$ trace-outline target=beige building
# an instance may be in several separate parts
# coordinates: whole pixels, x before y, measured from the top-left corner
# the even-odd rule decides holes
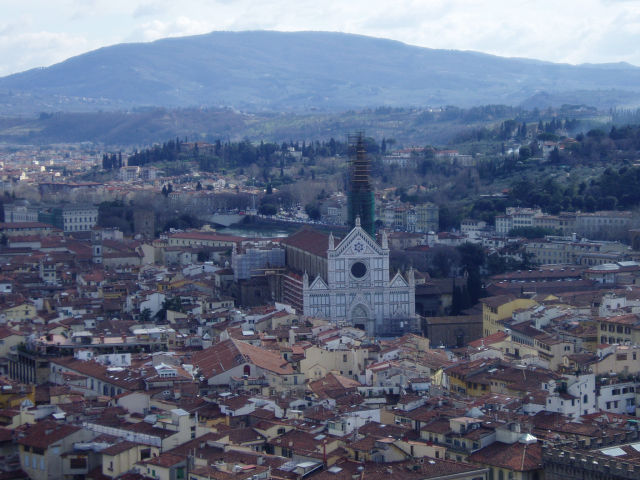
[[[489,297],[481,299],[483,310],[483,332],[484,336],[488,336],[500,331],[504,331],[504,325],[499,321],[509,319],[516,310],[528,308],[537,305],[537,302],[528,298],[517,297],[513,295],[501,295],[499,296]]]
[[[300,361],[300,371],[308,380],[315,380],[323,377],[332,371],[341,375],[357,378],[358,374],[362,373],[366,364],[369,350],[356,348],[341,350],[332,350],[326,349],[316,346],[311,346],[305,350],[305,358]]]
[[[585,240],[578,240],[574,237],[548,237],[544,240],[528,242],[525,246],[526,253],[532,255],[535,262],[539,264],[584,265],[590,266],[621,261],[626,258],[628,247],[618,242],[596,242]]]
[[[592,213],[580,213],[576,215],[576,232],[591,238],[607,238],[613,235],[621,235],[626,236],[627,231],[632,227],[632,221],[633,217],[632,212],[624,211],[599,211]]]
[[[238,237],[230,235],[225,235],[210,231],[206,231],[191,231],[172,234],[168,239],[168,246],[173,247],[228,247],[230,248],[241,243],[245,239],[242,237]]]
[[[576,231],[576,214],[572,213],[561,213],[558,215],[553,215],[543,214],[533,218],[533,226],[548,229],[557,232],[562,235],[570,235]]]
[[[415,230],[417,232],[427,233],[428,231],[439,232],[439,208],[436,204],[429,203],[417,205],[414,207],[416,217]]]
[[[32,320],[37,317],[37,311],[34,305],[27,303],[23,303],[18,305],[17,305],[0,310],[0,322],[5,323],[20,323]]]
[[[598,336],[601,344],[627,344],[640,345],[640,317],[636,313],[597,318],[597,323],[598,327]]]
[[[62,454],[72,451],[75,443],[88,441],[95,437],[94,433],[79,427],[66,424],[59,424],[53,421],[46,420],[30,426],[25,431],[25,435],[18,440],[21,469],[33,480],[58,480],[63,478],[63,469]],[[82,466],[78,464],[78,470],[82,470]]]
[[[132,469],[136,463],[149,459],[158,455],[160,450],[156,447],[127,441],[123,441],[108,447],[100,452],[102,456],[102,474],[110,478],[116,478]]]

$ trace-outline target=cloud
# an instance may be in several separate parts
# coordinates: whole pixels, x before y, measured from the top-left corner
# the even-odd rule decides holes
[[[146,42],[168,37],[175,37],[207,33],[212,30],[210,22],[196,20],[183,16],[168,22],[157,20],[143,23],[139,29],[142,37]]]
[[[144,3],[136,7],[133,13],[133,17],[136,18],[152,16],[158,15],[166,11],[166,6],[165,2],[161,1],[154,1],[152,2]]]
[[[88,46],[87,40],[81,36],[62,33],[42,31],[34,32],[0,34],[0,57],[3,61],[0,65],[0,75],[5,75],[31,68],[37,65],[50,65],[61,61],[71,56],[79,54],[87,50]]]

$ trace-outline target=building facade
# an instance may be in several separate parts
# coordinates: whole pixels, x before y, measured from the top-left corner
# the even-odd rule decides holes
[[[351,325],[364,330],[370,335],[392,335],[401,331],[414,330],[416,326],[415,313],[415,283],[412,270],[407,273],[406,277],[399,273],[390,278],[388,240],[384,231],[382,235],[382,245],[378,244],[371,236],[364,231],[357,218],[355,228],[335,247],[332,234],[330,237],[327,254],[327,274],[326,279],[319,275],[310,281],[309,276],[305,273],[303,280],[304,315],[330,319],[338,325]]]
[[[64,206],[62,210],[63,226],[64,232],[90,231],[98,222],[98,207],[91,205],[87,206],[73,205]]]

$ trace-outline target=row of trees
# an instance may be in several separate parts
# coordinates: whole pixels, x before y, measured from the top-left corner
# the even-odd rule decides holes
[[[128,158],[128,165],[141,166],[157,163],[183,161],[196,162],[201,170],[211,172],[224,169],[245,168],[253,164],[260,166],[277,167],[283,168],[291,162],[292,158],[291,152],[300,152],[302,156],[312,161],[319,157],[348,156],[349,146],[346,140],[342,141],[331,138],[327,141],[297,142],[284,142],[280,145],[272,142],[262,142],[255,144],[246,139],[238,142],[223,142],[217,140],[210,144],[194,142],[190,143],[177,138],[134,153]],[[392,139],[382,139],[380,143],[370,137],[365,137],[364,142],[367,153],[374,156],[385,151],[396,142]],[[109,170],[123,166],[122,153],[117,154],[105,154],[103,158],[103,169]]]
[[[590,212],[598,210],[629,209],[640,205],[640,168],[624,166],[619,169],[608,168],[598,177],[589,181],[583,181],[576,185],[563,186],[552,179],[523,179],[514,183],[510,191],[507,204],[519,206],[530,207],[541,207],[544,211],[554,214],[564,211],[574,211],[578,210]]]

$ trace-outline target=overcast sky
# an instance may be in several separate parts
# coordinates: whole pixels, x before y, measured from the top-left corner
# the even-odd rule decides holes
[[[513,56],[576,64],[625,61],[640,66],[640,0],[307,0],[6,0],[0,0],[0,76],[42,66],[47,66],[87,51],[117,43],[150,41],[165,37],[207,33],[214,30],[327,30],[389,38],[415,45],[433,48],[472,50],[504,56]]]

